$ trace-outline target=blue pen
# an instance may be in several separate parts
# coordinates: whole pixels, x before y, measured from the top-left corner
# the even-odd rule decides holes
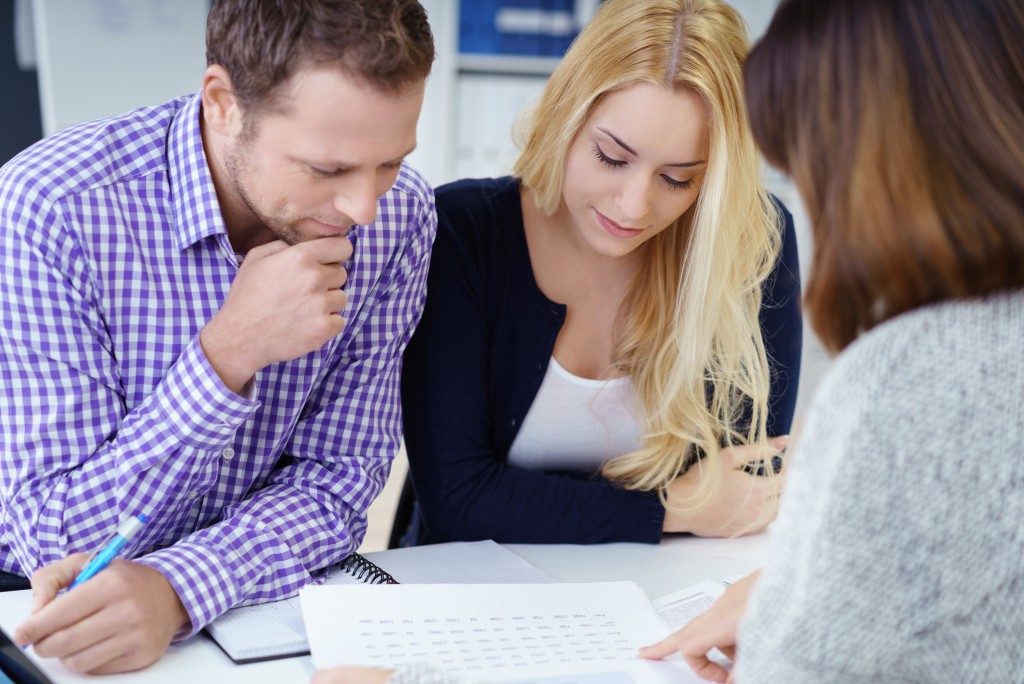
[[[91,578],[105,568],[127,544],[130,540],[143,526],[149,519],[144,513],[128,518],[120,525],[117,531],[89,561],[74,580],[70,587],[72,589]]]

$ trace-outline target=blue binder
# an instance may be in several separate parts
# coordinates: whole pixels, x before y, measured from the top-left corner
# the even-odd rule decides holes
[[[578,33],[578,27],[573,25],[568,32],[554,30],[554,26],[541,25],[541,30],[504,30],[499,24],[499,13],[503,10],[526,13],[535,12],[557,12],[574,18],[575,0],[464,0],[460,6],[459,53],[556,57],[562,56]]]

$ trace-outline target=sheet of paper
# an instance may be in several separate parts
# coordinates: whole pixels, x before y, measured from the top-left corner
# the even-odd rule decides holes
[[[706,581],[686,588],[652,601],[653,606],[664,623],[671,631],[675,631],[683,627],[694,618],[707,611],[726,589],[725,583],[712,581]]]
[[[572,674],[536,677],[530,677],[523,679],[503,680],[501,684],[708,684],[707,680],[701,679],[682,664],[679,656],[663,661],[634,660],[623,666],[621,670],[597,672],[577,672]]]
[[[597,672],[620,673],[637,660],[638,649],[669,634],[643,593],[632,581],[579,584],[505,585],[417,585],[309,586],[302,591],[303,612],[316,668],[346,665],[393,667],[409,663],[430,663],[447,672],[476,680],[499,681]],[[684,674],[681,663],[661,665],[676,669],[677,676]]]
[[[730,586],[735,583],[748,576],[748,574],[734,574],[732,575],[727,575],[722,578],[722,581],[725,585]]]

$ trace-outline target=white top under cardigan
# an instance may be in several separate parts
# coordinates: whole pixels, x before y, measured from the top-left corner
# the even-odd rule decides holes
[[[597,472],[606,461],[638,449],[642,444],[643,430],[633,382],[628,376],[605,380],[596,380],[579,377],[566,370],[552,357],[539,390],[510,449],[508,463],[513,466],[534,470],[568,470]]]

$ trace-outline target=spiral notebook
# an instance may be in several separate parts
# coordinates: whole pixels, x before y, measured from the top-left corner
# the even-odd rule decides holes
[[[552,578],[520,557],[492,541],[458,542],[369,553],[364,555],[354,554],[329,570],[323,585],[387,584],[483,584],[552,583]],[[299,597],[232,609],[207,626],[207,632],[232,660],[238,664],[309,654],[309,649]]]

